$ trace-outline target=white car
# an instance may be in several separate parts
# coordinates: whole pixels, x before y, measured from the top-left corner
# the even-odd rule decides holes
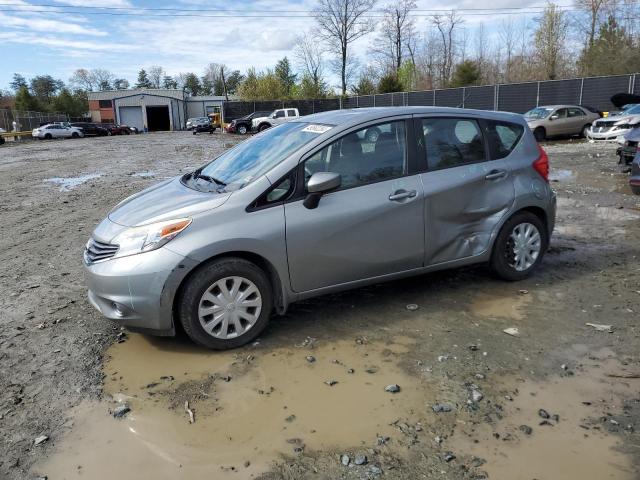
[[[66,126],[62,124],[48,124],[43,126],[33,129],[32,133],[32,137],[42,139],[65,138],[80,138],[85,136],[81,128]]]
[[[268,117],[258,117],[252,119],[252,131],[262,131],[266,129],[286,122],[291,120],[298,119],[300,116],[299,112],[297,108],[287,108],[281,109],[274,110]]]
[[[611,117],[607,117],[596,120],[588,131],[586,135],[589,140],[616,140],[620,143],[624,143],[623,136],[640,123],[640,105],[635,105],[630,108],[626,109],[622,114]]]

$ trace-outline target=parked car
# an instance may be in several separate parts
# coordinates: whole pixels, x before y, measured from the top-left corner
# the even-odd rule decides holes
[[[2,136],[0,136],[0,145],[3,145],[5,142],[5,138]]]
[[[599,114],[597,115],[601,118],[605,117],[604,116],[604,112],[599,109],[596,108],[588,105],[581,104],[579,106],[593,113]]]
[[[587,138],[594,140],[615,140],[620,143],[624,143],[624,135],[637,126],[640,126],[640,105],[636,105],[626,110],[624,114],[611,117],[605,117],[594,122],[591,128],[587,133]]]
[[[85,136],[105,136],[109,134],[108,130],[102,126],[91,122],[75,122],[70,124],[70,126],[80,128],[83,132]]]
[[[119,126],[129,131],[128,132],[128,134],[137,134],[139,133],[139,129],[137,127],[125,125],[123,124]]]
[[[206,126],[210,124],[211,123],[209,118],[205,116],[206,117],[199,117],[189,118],[186,123],[186,126],[187,130],[192,130],[197,126]]]
[[[286,108],[284,109],[278,109],[273,111],[272,113],[265,117],[254,117],[252,120],[252,130],[257,131],[262,131],[273,126],[281,124],[288,121],[296,119],[300,117],[299,112],[297,108]]]
[[[621,116],[627,114],[628,110],[638,106],[640,106],[640,104],[634,103],[630,103],[621,107],[619,111],[610,112],[608,116],[609,117],[614,117]]]
[[[617,152],[619,159],[619,163],[623,169],[629,169],[635,157],[640,150],[640,127],[632,129],[624,135],[624,142],[622,146],[618,147]]]
[[[537,141],[543,141],[548,138],[560,136],[579,135],[584,137],[594,121],[600,118],[599,114],[590,111],[578,105],[554,105],[537,107],[527,112],[524,116]]]
[[[257,111],[250,114],[237,119],[232,120],[225,129],[226,132],[231,133],[237,133],[243,135],[249,133],[252,129],[252,119],[256,118],[260,118],[267,117],[271,114],[271,111]]]
[[[631,176],[629,181],[632,192],[636,195],[640,195],[640,149],[636,154],[634,159],[631,165]]]
[[[266,326],[272,311],[283,314],[291,302],[329,293],[441,269],[485,262],[503,279],[513,281],[528,277],[541,263],[555,224],[556,197],[548,182],[549,160],[520,115],[449,108],[421,107],[390,107],[323,112],[279,125],[241,143],[196,170],[162,182],[122,201],[94,230],[83,252],[89,300],[103,315],[133,329],[163,335],[174,335],[178,321],[193,341],[213,349],[235,348],[256,338]],[[375,143],[367,141],[367,130],[380,129]]]
[[[217,128],[218,127],[210,122],[206,124],[196,124],[192,129],[193,135],[195,135],[198,133],[207,132],[211,135]]]
[[[84,137],[83,130],[77,127],[67,126],[55,123],[57,124],[49,124],[36,128],[32,130],[32,137],[42,139],[65,138],[79,138]]]
[[[106,129],[108,133],[108,135],[128,135],[131,133],[129,127],[122,125],[113,124],[105,123],[106,124],[102,124],[102,127]]]

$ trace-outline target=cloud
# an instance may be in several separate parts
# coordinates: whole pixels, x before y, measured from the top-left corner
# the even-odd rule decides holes
[[[27,34],[20,32],[0,32],[0,41],[17,44],[38,45],[59,49],[73,49],[81,51],[100,51],[121,50],[132,47],[127,45],[115,43],[99,42],[67,39],[51,36],[46,36],[31,34]]]
[[[91,26],[86,27],[73,23],[47,19],[39,18],[32,14],[31,17],[36,17],[27,19],[22,17],[8,15],[0,12],[0,23],[6,28],[10,27],[51,33],[84,35],[91,36],[106,36],[107,33]]]
[[[94,0],[90,1],[78,0],[53,0],[57,3],[66,5],[70,6],[83,7],[132,7],[133,5],[127,0]]]

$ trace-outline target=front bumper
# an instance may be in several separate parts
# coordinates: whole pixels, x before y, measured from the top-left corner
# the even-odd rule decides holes
[[[105,316],[123,326],[161,335],[173,335],[174,329],[172,314],[174,297],[181,282],[197,263],[193,260],[175,253],[164,247],[153,251],[121,258],[112,259],[88,265],[85,262],[85,277],[88,288],[88,296],[90,303]]]
[[[604,140],[602,141],[611,140],[616,140],[625,135],[629,130],[618,130],[612,129],[612,130],[601,132],[597,132],[592,130],[588,130],[587,138],[593,140]]]
[[[236,131],[235,125],[231,123],[225,127],[225,131],[228,133],[235,133]]]

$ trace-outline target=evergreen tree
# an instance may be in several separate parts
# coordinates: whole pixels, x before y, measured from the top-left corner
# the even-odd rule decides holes
[[[404,89],[402,84],[395,73],[389,73],[381,78],[378,87],[378,93],[387,93],[400,92]]]
[[[480,79],[481,71],[476,61],[466,60],[457,65],[451,82],[451,87],[462,87],[466,86],[477,85]]]
[[[285,57],[278,61],[275,67],[275,75],[283,86],[285,90],[286,95],[290,96],[292,89],[296,82],[297,74],[293,73],[290,63],[287,57]]]
[[[23,86],[27,87],[27,83],[25,77],[17,73],[14,73],[12,82],[9,84],[12,89],[16,92]]]
[[[143,69],[141,69],[138,74],[138,77],[137,82],[135,86],[137,88],[151,88],[151,83],[148,77],[147,72]]]
[[[15,109],[21,111],[39,111],[43,109],[35,97],[31,95],[26,85],[21,85],[16,93],[15,102]]]
[[[185,77],[184,86],[185,91],[190,95],[193,96],[199,95],[202,91],[202,86],[200,80],[196,74],[192,73],[187,73]]]

